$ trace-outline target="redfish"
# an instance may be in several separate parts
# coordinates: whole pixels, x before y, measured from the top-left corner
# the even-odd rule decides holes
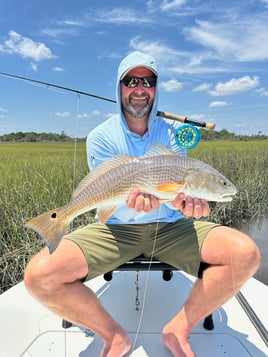
[[[160,201],[172,201],[178,193],[182,192],[189,196],[210,201],[231,201],[237,190],[235,186],[219,172],[204,162],[188,157],[179,156],[159,143],[154,143],[144,156],[136,157],[125,155],[118,155],[105,161],[89,173],[80,183],[74,192],[70,202],[63,206],[49,211],[26,222],[25,227],[32,229],[40,235],[52,250],[57,246],[61,239],[67,231],[68,227],[74,218],[97,207],[100,222],[105,223],[118,206],[126,201],[131,191],[137,189],[141,192],[156,196]]]

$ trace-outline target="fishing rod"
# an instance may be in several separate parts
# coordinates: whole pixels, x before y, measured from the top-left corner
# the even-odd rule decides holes
[[[188,117],[186,116],[182,116],[175,114],[167,112],[158,111],[157,114],[157,115],[165,118],[174,120],[179,121],[183,123],[197,126],[205,128],[210,130],[214,130],[215,128],[215,123],[198,121],[193,119],[188,119]]]
[[[25,77],[7,73],[1,72],[0,71],[0,75],[22,80],[31,82],[43,85],[49,87],[51,87],[61,89],[67,91],[73,92],[77,94],[82,95],[88,96],[107,101],[114,103],[116,103],[116,101],[105,97],[96,95],[86,92],[71,88],[63,86],[50,83]]]
[[[67,91],[73,92],[79,95],[83,95],[92,97],[98,99],[114,103],[116,103],[116,101],[112,99],[106,97],[100,96],[94,94],[79,90],[64,86],[54,84],[30,78],[12,74],[3,72],[0,72],[0,75],[12,78],[35,83],[50,87],[61,89]],[[188,119],[186,116],[182,116],[167,112],[159,111],[158,110],[157,115],[165,118],[175,120],[183,123],[192,125],[208,129],[209,130],[214,130],[215,128],[215,124],[213,123],[207,122],[203,122],[192,119]]]

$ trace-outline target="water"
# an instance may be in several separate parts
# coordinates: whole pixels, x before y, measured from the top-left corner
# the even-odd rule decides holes
[[[240,230],[246,233],[250,236],[251,236],[257,245],[259,247],[262,259],[261,265],[259,269],[256,273],[255,278],[267,285],[268,285],[268,233],[267,235],[268,229],[268,217],[267,217],[258,223],[253,224],[249,225],[251,226],[245,227],[246,226],[240,227]]]

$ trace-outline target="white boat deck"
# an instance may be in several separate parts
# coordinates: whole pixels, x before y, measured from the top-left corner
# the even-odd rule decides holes
[[[135,357],[172,357],[169,352],[161,343],[161,331],[166,322],[176,313],[187,297],[193,283],[193,278],[176,270],[171,281],[167,282],[162,280],[161,272],[152,272],[139,272],[139,290],[140,304],[138,312],[135,307],[136,291],[136,272],[116,272],[112,281],[107,282],[101,277],[94,279],[89,284],[101,299],[102,303],[115,319],[120,322],[129,333],[133,342],[133,348],[128,356]],[[0,296],[0,334],[1,350],[0,355],[4,357],[61,357],[78,357],[99,356],[102,346],[101,338],[96,335],[88,336],[77,327],[72,327],[66,330],[62,328],[62,320],[37,302],[27,292],[22,282]],[[268,357],[267,347],[236,298],[232,299],[214,313],[213,318],[215,327],[213,331],[208,331],[204,329],[201,323],[193,330],[190,336],[190,343],[194,352],[197,357]],[[246,298],[266,329],[268,325],[268,287],[252,278],[242,289],[243,294]]]

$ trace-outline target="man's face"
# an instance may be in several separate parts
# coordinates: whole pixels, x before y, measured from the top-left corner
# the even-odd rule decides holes
[[[149,114],[152,108],[155,95],[155,86],[151,87],[145,87],[141,81],[139,81],[137,86],[132,88],[127,87],[124,83],[121,82],[121,102],[123,111],[131,115],[136,118],[143,118]],[[137,67],[128,72],[125,78],[136,77],[144,78],[145,77],[155,77],[152,71],[144,67]]]

